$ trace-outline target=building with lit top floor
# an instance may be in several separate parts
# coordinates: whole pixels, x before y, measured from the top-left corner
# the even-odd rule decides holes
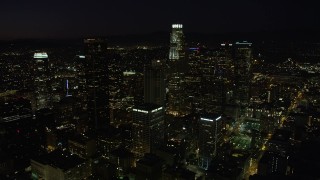
[[[35,53],[33,59],[34,62],[33,65],[34,92],[33,109],[36,110],[50,107],[51,99],[51,91],[50,86],[51,88],[50,80],[51,82],[50,72],[50,68],[49,61],[47,53],[43,52],[39,53]]]
[[[161,106],[153,104],[142,104],[144,105],[136,106],[133,110],[133,147],[132,151],[136,157],[142,157],[146,153],[150,153],[154,149],[162,144],[164,136],[164,108]]]
[[[181,24],[173,24],[172,26],[172,30],[170,42],[170,46],[169,59],[175,61],[173,60],[178,60],[183,57],[184,57],[184,42],[183,25]]]
[[[221,115],[217,114],[207,114],[209,115],[204,115],[200,116],[199,127],[198,148],[199,146],[199,166],[204,169],[207,169],[213,157],[215,157],[217,153],[217,148],[221,139],[222,135],[223,125],[223,118]]]

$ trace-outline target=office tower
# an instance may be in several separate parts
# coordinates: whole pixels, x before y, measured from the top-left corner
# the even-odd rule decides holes
[[[200,97],[201,101],[199,103],[200,107],[203,111],[207,113],[222,112],[224,107],[225,102],[226,90],[226,82],[227,74],[225,63],[226,59],[223,54],[220,54],[216,51],[207,50],[203,50],[204,52],[199,54],[199,59],[198,63],[199,65],[198,70],[200,73],[201,84],[199,86],[200,93]]]
[[[173,61],[178,60],[184,57],[185,53],[184,52],[184,41],[183,26],[182,24],[173,24],[172,27],[172,31],[170,41],[170,46],[169,59]]]
[[[234,92],[233,85],[234,84],[233,79],[234,75],[234,71],[233,54],[234,44],[230,43],[222,43],[220,47],[220,48],[219,52],[222,59],[223,60],[218,63],[221,65],[219,65],[223,70],[223,78],[227,80],[226,82],[225,80],[225,103],[228,104],[232,104],[233,102],[233,96]]]
[[[187,107],[188,102],[187,101],[188,97],[185,90],[186,89],[185,84],[186,86],[185,79],[185,74],[188,70],[188,66],[189,67],[185,58],[185,48],[183,30],[182,32],[183,24],[172,24],[172,31],[170,39],[170,45],[169,58],[168,65],[169,67],[167,71],[168,87],[168,104],[167,113],[176,116],[183,116],[190,113]]]
[[[223,112],[225,107],[225,98],[226,94],[225,89],[225,83],[223,79],[217,79],[213,78],[211,79],[204,79],[202,80],[203,84],[205,84],[201,89],[201,96],[199,104],[200,110],[201,110],[207,113]]]
[[[86,87],[86,57],[83,55],[77,55],[74,60],[74,64],[76,76],[77,77],[76,79],[74,91],[74,95],[72,96],[75,96],[80,99],[81,103],[83,104],[83,108],[85,109],[87,104],[85,103],[86,101],[87,96]]]
[[[198,141],[199,151],[199,166],[204,169],[207,169],[212,158],[216,156],[218,144],[221,139],[222,136],[223,122],[222,116],[221,116],[217,114],[207,114],[209,115],[204,115],[200,116],[199,127],[199,137]]]
[[[151,65],[147,65],[145,68],[144,79],[144,102],[147,103],[151,103],[159,105],[164,107],[165,105],[166,94],[165,93],[165,82],[164,65],[162,61],[158,60],[154,60]]]
[[[36,110],[44,108],[48,108],[50,107],[51,99],[51,83],[50,85],[51,77],[50,70],[49,61],[47,53],[43,52],[39,53],[35,53],[33,58],[34,58],[33,70],[34,84],[34,96],[33,109]]]
[[[86,88],[88,96],[87,99],[87,108],[89,119],[89,127],[96,129],[105,127],[109,125],[109,107],[108,98],[109,94],[108,85],[108,73],[107,50],[107,44],[105,39],[101,38],[94,39],[84,39],[85,46],[86,68]]]
[[[136,106],[133,110],[133,152],[136,157],[142,157],[146,153],[150,153],[154,149],[162,144],[164,136],[164,108],[161,106],[153,104],[142,104],[144,105]]]
[[[183,73],[174,73],[169,77],[168,84],[168,100],[167,113],[177,117],[182,117],[186,115],[190,114],[190,108],[188,108],[189,103],[188,100],[189,98],[188,93],[186,89],[187,89],[185,78],[185,74]]]
[[[252,47],[252,43],[250,43],[246,41],[242,42],[236,42],[234,46],[234,68],[235,74],[234,72],[235,78],[234,82],[235,86],[234,89],[236,103],[240,104],[241,105],[247,105],[249,102],[250,98],[249,91],[250,87],[251,69]]]

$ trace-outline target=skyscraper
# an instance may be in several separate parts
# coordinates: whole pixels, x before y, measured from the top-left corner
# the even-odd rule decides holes
[[[87,96],[86,85],[86,66],[87,68],[86,61],[86,57],[83,55],[78,55],[75,57],[75,61],[76,77],[77,77],[76,82],[76,87],[74,91],[75,96],[80,99],[81,103],[83,104],[81,108],[86,109],[86,100]]]
[[[165,105],[166,92],[165,91],[165,80],[164,65],[162,61],[158,60],[154,60],[151,65],[147,65],[145,68],[144,77],[144,102],[147,103],[151,103],[159,105],[164,107]]]
[[[51,82],[50,74],[49,61],[47,53],[43,52],[39,53],[35,53],[33,58],[34,58],[33,74],[34,80],[34,96],[33,109],[36,110],[50,107],[51,95],[51,87],[50,80]]]
[[[172,24],[172,32],[170,38],[170,42],[169,59],[168,63],[169,67],[167,76],[168,78],[168,106],[167,110],[169,114],[176,116],[182,116],[188,114],[186,106],[187,101],[186,99],[187,97],[185,93],[185,73],[187,72],[188,66],[187,62],[185,58],[185,49],[183,29],[183,24]]]
[[[185,56],[184,49],[184,38],[183,29],[182,31],[183,25],[181,24],[173,24],[172,27],[172,31],[170,41],[170,46],[169,59],[175,61],[173,60],[178,60]]]
[[[101,38],[94,39],[84,39],[85,46],[86,68],[86,87],[88,96],[87,103],[87,107],[89,119],[89,127],[93,127],[96,129],[108,126],[109,124],[109,105],[108,98],[109,94],[108,81],[108,73],[107,50],[107,44],[105,39]]]
[[[240,104],[241,105],[245,105],[249,103],[250,98],[249,94],[250,82],[251,64],[252,52],[252,43],[246,42],[248,41],[245,41],[241,42],[236,42],[234,48],[234,68],[235,82],[234,80],[235,88],[235,92],[234,90],[236,103]]]
[[[203,169],[207,169],[212,158],[216,156],[218,144],[221,139],[222,135],[222,131],[223,125],[222,121],[222,116],[221,116],[217,114],[211,114],[207,115],[203,115],[200,117],[199,128],[199,137],[198,141],[199,151],[199,166],[203,168]]]
[[[142,157],[146,153],[150,153],[154,149],[162,144],[164,137],[164,108],[161,106],[153,104],[142,104],[144,105],[136,106],[133,110],[133,153],[138,157]]]

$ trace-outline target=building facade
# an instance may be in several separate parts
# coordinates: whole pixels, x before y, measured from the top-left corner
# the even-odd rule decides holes
[[[89,127],[96,129],[108,126],[109,124],[109,101],[108,73],[107,50],[107,44],[105,39],[101,38],[97,38],[93,39],[85,39],[84,42],[85,46],[86,68],[86,88],[88,96],[87,102],[87,106],[89,121]]]
[[[235,91],[234,89],[236,103],[240,104],[241,105],[246,105],[249,103],[250,97],[249,91],[250,89],[251,68],[252,50],[252,43],[250,43],[246,41],[242,42],[236,42],[234,45],[234,68],[235,74],[234,72],[235,78],[234,82],[235,86]]]
[[[164,107],[153,104],[142,104],[144,105],[136,106],[133,110],[133,150],[132,150],[136,157],[142,157],[146,153],[150,153],[154,149],[162,144],[164,137]]]
[[[183,25],[181,24],[173,24],[172,27],[172,31],[170,41],[170,46],[169,59],[172,60],[172,61],[181,59],[185,55],[184,52],[184,42]]]
[[[144,78],[144,102],[147,103],[151,103],[156,104],[161,106],[165,106],[166,93],[165,90],[166,90],[165,83],[165,78],[164,65],[162,61],[158,60],[154,60],[151,65],[149,65],[145,67]]]
[[[213,157],[215,157],[217,153],[217,148],[221,139],[222,135],[223,123],[223,117],[217,114],[210,114],[208,115],[203,115],[200,117],[199,126],[199,137],[198,141],[199,153],[199,167],[204,168],[202,169],[207,169]]]
[[[35,53],[33,59],[34,62],[33,67],[34,87],[34,96],[33,109],[36,110],[50,107],[51,97],[51,91],[50,86],[51,88],[50,80],[51,82],[49,59],[47,53],[43,52],[39,53]]]

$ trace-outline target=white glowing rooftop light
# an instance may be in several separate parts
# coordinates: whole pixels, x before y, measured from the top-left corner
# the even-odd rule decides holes
[[[47,53],[43,52],[41,53],[34,53],[34,57],[35,59],[48,58],[48,57]]]
[[[213,122],[213,120],[212,119],[204,118],[199,119],[203,121],[208,121]]]
[[[144,110],[138,109],[133,109],[133,111],[138,112],[144,113],[147,114],[150,112]]]
[[[172,28],[179,28],[177,29],[182,28],[183,28],[183,25],[181,24],[174,24],[173,23]]]
[[[247,45],[251,46],[253,44],[246,41],[242,41],[244,42],[236,42],[237,45]]]
[[[204,118],[200,118],[200,120],[204,121],[208,121],[211,122],[220,120],[222,117],[220,116],[218,117],[214,120],[215,119]]]
[[[137,73],[133,71],[124,71],[123,74],[125,76],[135,75]]]
[[[134,108],[133,111],[138,112],[139,112],[147,114],[151,112],[152,113],[159,111],[163,109],[163,107],[160,107],[156,109],[151,110],[153,111],[148,111],[140,109],[138,109]]]
[[[151,111],[152,113],[155,112],[159,111],[163,109],[164,108],[160,107]]]

